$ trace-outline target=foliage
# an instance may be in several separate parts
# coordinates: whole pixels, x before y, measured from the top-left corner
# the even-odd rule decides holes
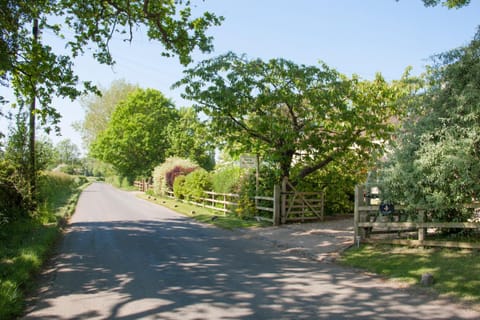
[[[79,161],[80,155],[80,151],[77,145],[76,145],[69,139],[64,139],[57,144],[55,148],[58,156],[58,162],[61,163],[73,165],[75,163]]]
[[[213,39],[205,34],[209,27],[220,24],[222,19],[209,12],[197,17],[192,17],[191,1],[147,1],[143,0],[113,1],[92,0],[87,2],[66,0],[38,1],[9,1],[1,1],[0,8],[2,15],[0,22],[0,53],[2,57],[0,65],[0,83],[5,86],[10,82],[18,98],[29,105],[33,92],[39,100],[41,108],[38,113],[44,121],[50,116],[54,123],[58,122],[59,115],[51,105],[53,96],[67,97],[73,99],[85,92],[94,90],[90,83],[85,83],[85,90],[79,89],[78,84],[79,78],[73,73],[73,63],[75,58],[89,50],[100,64],[114,65],[114,60],[109,50],[109,44],[116,36],[131,42],[136,27],[145,30],[149,39],[160,42],[164,49],[161,54],[165,56],[177,56],[182,64],[188,64],[191,60],[190,53],[197,48],[204,52],[211,52]],[[31,41],[33,21],[38,21],[38,29],[50,36],[38,41]],[[53,44],[59,40],[66,45],[59,45],[56,53]]]
[[[183,187],[186,191],[186,195],[185,195],[187,199],[197,199],[205,196],[204,191],[211,191],[211,185],[209,173],[203,168],[199,168],[185,176],[185,181]]]
[[[112,114],[119,103],[127,98],[129,94],[130,94],[140,88],[136,85],[133,85],[128,83],[123,80],[117,80],[112,82],[109,88],[100,88],[101,95],[91,94],[82,98],[81,104],[85,111],[85,117],[83,121],[75,124],[75,129],[81,133],[84,145],[88,148],[107,127],[112,115]]]
[[[160,91],[149,89],[143,90],[139,89],[131,94],[117,106],[107,127],[97,138],[91,146],[90,152],[93,157],[113,165],[120,175],[127,178],[131,183],[137,177],[148,177],[155,164],[163,162],[167,151],[169,147],[167,134],[165,129],[169,123],[177,119],[177,113],[171,101],[165,98]]]
[[[220,167],[213,171],[211,174],[212,190],[219,193],[238,193],[240,190],[240,180],[242,175],[246,173],[246,170],[241,168],[235,164],[230,166],[226,166]]]
[[[283,59],[261,60],[248,60],[244,57],[229,53],[218,57],[201,62],[195,67],[185,71],[185,77],[174,85],[186,87],[183,97],[194,101],[196,110],[203,112],[210,117],[211,122],[210,126],[217,138],[223,140],[231,149],[236,148],[238,152],[259,152],[263,158],[275,164],[281,172],[281,176],[290,176],[293,164],[298,167],[292,180],[299,180],[318,170],[322,169],[332,162],[338,161],[345,157],[369,158],[371,153],[384,148],[383,142],[389,139],[394,127],[391,121],[393,116],[402,116],[401,105],[394,103],[411,89],[406,82],[387,83],[379,74],[373,81],[363,81],[355,76],[350,79],[324,64],[318,67],[301,65]]]
[[[394,200],[412,208],[418,207],[431,209],[433,218],[445,221],[464,221],[466,212],[460,208],[480,196],[480,108],[480,31],[470,45],[437,56],[435,62],[428,75],[429,86],[424,94],[417,97],[414,111],[409,120],[405,122],[394,150],[380,171],[380,179],[383,183],[383,196],[390,201]]]
[[[28,195],[27,191],[17,187],[21,187],[23,181],[19,177],[15,167],[11,162],[4,160],[0,161],[0,229],[2,224],[27,216],[27,214],[29,207],[29,198],[25,199]]]
[[[172,190],[173,188],[174,182],[177,177],[181,175],[183,175],[183,176],[187,175],[196,169],[196,168],[189,167],[185,168],[180,166],[175,166],[174,168],[166,173],[165,179],[167,187]]]
[[[423,1],[425,6],[427,7],[431,7],[436,6],[440,4],[449,8],[449,9],[456,8],[461,8],[461,7],[469,5],[470,1],[472,0],[421,0]]]
[[[188,191],[185,187],[185,182],[186,178],[185,175],[180,175],[178,176],[177,176],[173,184],[173,190],[175,198],[180,199],[185,199],[187,195]]]
[[[57,222],[59,219],[64,218],[64,212],[60,211],[60,208],[68,204],[69,199],[78,189],[78,188],[87,183],[87,178],[80,176],[74,176],[59,172],[42,172],[38,178],[38,208],[34,216],[43,223]]]
[[[207,170],[212,170],[215,164],[214,155],[215,146],[212,142],[208,129],[205,123],[201,122],[193,108],[183,108],[179,110],[179,117],[176,121],[172,121],[168,126],[166,131],[169,138],[170,148],[168,152],[168,156],[174,156],[189,159],[197,163],[203,168]]]
[[[187,159],[184,159],[176,157],[169,157],[160,165],[154,168],[152,175],[153,177],[154,192],[159,195],[165,195],[165,191],[169,190],[166,180],[167,173],[171,171],[174,167],[191,168],[196,168],[199,166],[191,160]]]
[[[324,170],[311,175],[297,185],[297,189],[305,191],[322,191],[325,195],[325,204],[324,209],[325,215],[333,215],[353,213],[354,203],[354,194],[355,186],[364,179],[368,165],[366,164],[350,162],[347,158],[345,160],[333,164]],[[363,166],[365,170],[358,170]]]

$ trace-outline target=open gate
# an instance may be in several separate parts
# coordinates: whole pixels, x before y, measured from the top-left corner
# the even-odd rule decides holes
[[[284,224],[288,222],[303,222],[311,220],[317,220],[324,221],[324,192],[299,192],[288,180],[288,178],[284,178],[282,182],[281,195],[281,223]]]

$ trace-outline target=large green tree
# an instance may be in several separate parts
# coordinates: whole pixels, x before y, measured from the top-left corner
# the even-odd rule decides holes
[[[164,161],[167,151],[170,147],[167,131],[168,124],[178,119],[178,113],[169,99],[165,98],[161,92],[153,89],[138,89],[130,95],[117,106],[107,127],[92,144],[90,150],[93,157],[113,165],[120,175],[127,178],[131,181],[137,177],[143,176],[148,177],[155,165]]]
[[[436,56],[428,74],[428,87],[423,94],[416,97],[410,117],[404,124],[403,129],[399,134],[396,147],[381,171],[380,178],[384,185],[384,197],[388,199],[414,208],[418,207],[431,209],[437,218],[451,221],[463,218],[462,206],[480,197],[480,30],[469,45]]]
[[[232,52],[218,57],[204,61],[192,68],[185,71],[186,76],[175,85],[186,87],[183,97],[194,101],[197,110],[205,113],[211,119],[211,128],[217,136],[231,146],[235,146],[242,152],[258,152],[275,163],[281,171],[281,175],[299,180],[326,167],[329,163],[353,156],[359,160],[370,158],[372,153],[383,148],[383,141],[388,140],[393,128],[391,118],[401,113],[396,102],[403,92],[401,85],[387,83],[379,74],[373,81],[362,81],[358,77],[348,78],[325,65],[315,66],[298,65],[288,60],[276,59],[265,61],[259,59],[249,60]]]

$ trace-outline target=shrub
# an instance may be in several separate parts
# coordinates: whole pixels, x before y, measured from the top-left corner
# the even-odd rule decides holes
[[[177,177],[181,175],[183,175],[183,176],[187,175],[196,169],[196,168],[191,167],[187,168],[180,166],[176,166],[171,170],[166,172],[166,184],[168,188],[173,190],[174,182]]]
[[[167,184],[167,173],[171,171],[176,167],[189,168],[196,168],[199,166],[191,160],[175,157],[171,157],[166,159],[164,163],[156,167],[153,172],[153,180],[154,192],[159,195],[164,195],[169,188]]]
[[[175,198],[182,199],[184,199],[186,196],[185,182],[186,178],[184,175],[179,175],[181,176],[177,176],[173,184],[173,190]]]
[[[209,174],[206,170],[200,168],[192,172],[185,177],[184,187],[186,191],[186,198],[191,199],[200,198],[204,196],[204,191],[208,191],[211,190],[211,183],[210,179]]]
[[[0,164],[0,225],[23,216],[27,216],[30,199],[28,190],[28,186],[17,172],[14,166],[7,161],[1,161]]]
[[[229,166],[227,167],[223,167],[216,170],[211,174],[211,179],[213,191],[221,193],[238,193],[240,190],[240,180],[242,175],[247,173],[247,170],[241,168],[237,166]]]

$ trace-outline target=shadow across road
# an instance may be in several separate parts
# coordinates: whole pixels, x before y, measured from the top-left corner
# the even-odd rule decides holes
[[[446,301],[416,294],[408,290],[394,288],[380,279],[332,264],[323,264],[286,253],[266,242],[247,238],[240,232],[233,232],[199,224],[166,211],[157,218],[138,220],[108,221],[78,221],[71,224],[44,282],[34,305],[29,309],[25,319],[270,319],[476,319],[480,314],[450,304]]]

